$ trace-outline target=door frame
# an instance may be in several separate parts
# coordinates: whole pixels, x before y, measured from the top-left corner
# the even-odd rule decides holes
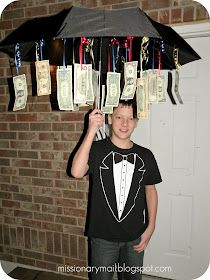
[[[206,37],[210,37],[210,22],[204,22],[206,23],[200,22],[202,23],[197,23],[195,22],[194,24],[176,25],[171,25],[171,27],[185,39],[192,38]]]

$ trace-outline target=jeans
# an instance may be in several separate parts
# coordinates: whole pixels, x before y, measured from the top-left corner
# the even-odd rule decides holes
[[[91,264],[92,268],[94,267],[98,268],[98,272],[96,269],[92,269],[91,280],[112,280],[115,270],[118,274],[118,280],[141,280],[141,267],[143,266],[143,262],[144,252],[138,253],[133,250],[133,246],[139,243],[141,238],[139,238],[133,241],[127,242],[114,242],[101,239],[97,238],[91,238]]]

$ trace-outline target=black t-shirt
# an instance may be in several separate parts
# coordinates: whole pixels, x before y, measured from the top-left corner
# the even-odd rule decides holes
[[[155,159],[151,151],[134,143],[132,148],[128,149],[122,149],[114,145],[109,138],[97,142],[93,142],[90,152],[89,159],[89,169],[88,174],[92,177],[90,181],[92,182],[89,223],[87,233],[91,237],[96,237],[112,241],[130,241],[138,238],[145,230],[148,224],[145,190],[145,185],[151,185],[159,183],[162,181],[160,173]]]

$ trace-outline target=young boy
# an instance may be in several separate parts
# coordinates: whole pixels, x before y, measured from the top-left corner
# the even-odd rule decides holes
[[[92,175],[92,190],[89,227],[87,233],[91,240],[91,266],[99,269],[97,272],[93,271],[91,280],[112,280],[113,274],[117,267],[121,267],[120,279],[141,280],[141,268],[143,265],[143,259],[144,251],[154,231],[156,218],[157,206],[157,192],[154,185],[162,181],[156,161],[151,151],[132,142],[130,138],[138,122],[135,103],[131,100],[127,101],[120,100],[119,106],[114,109],[113,114],[108,116],[108,122],[111,126],[111,137],[97,142],[93,141],[97,131],[103,124],[103,113],[96,109],[91,112],[89,116],[89,125],[87,133],[82,143],[73,160],[71,172],[74,177],[81,178],[86,174]]]

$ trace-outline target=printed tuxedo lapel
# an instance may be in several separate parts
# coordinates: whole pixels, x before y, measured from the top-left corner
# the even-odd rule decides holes
[[[129,186],[127,186],[129,189],[129,193],[127,197],[127,200],[124,207],[123,212],[121,216],[118,215],[118,209],[116,201],[115,184],[114,182],[113,163],[114,154],[115,153],[111,152],[103,159],[102,164],[100,167],[100,174],[101,184],[103,191],[107,204],[115,219],[119,222],[120,222],[125,219],[132,210],[135,205],[135,201],[140,189],[140,182],[142,181],[144,172],[145,172],[144,167],[144,163],[142,159],[136,154],[132,154],[134,158],[134,172],[132,173],[131,182]]]
[[[103,159],[102,164],[100,167],[100,176],[101,184],[106,201],[109,208],[116,220],[118,221],[118,214],[115,196],[114,178],[113,173],[113,152],[111,152]]]
[[[138,195],[140,191],[141,187],[141,182],[143,179],[144,174],[145,170],[145,166],[143,161],[136,153],[135,169],[134,167],[135,173],[134,171],[132,182],[130,187],[130,191],[128,196],[121,220],[124,220],[132,210],[135,205],[135,202]]]

